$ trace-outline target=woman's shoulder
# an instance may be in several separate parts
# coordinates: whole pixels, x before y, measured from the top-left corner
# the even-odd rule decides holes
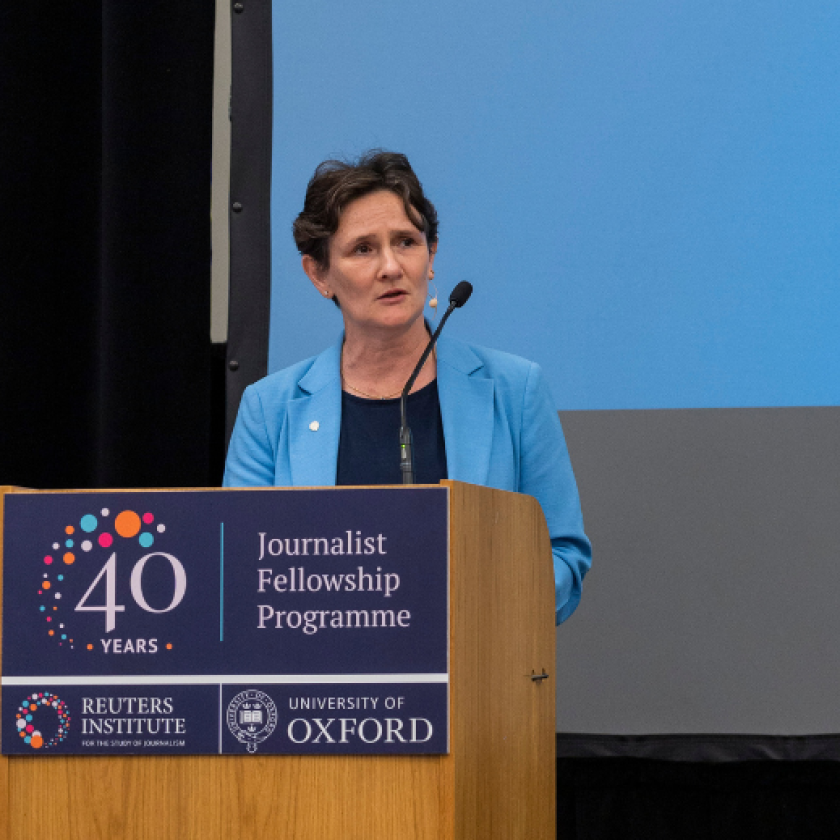
[[[288,367],[271,373],[252,383],[249,387],[259,392],[275,392],[284,390],[290,387],[296,387],[298,382],[303,378],[319,357],[314,356],[296,363]]]
[[[458,375],[473,381],[480,379],[492,381],[496,398],[512,412],[520,410],[523,406],[532,402],[536,395],[544,392],[546,385],[539,365],[525,358],[503,351],[455,339],[447,339],[442,345],[438,358],[440,375],[442,365],[447,365],[457,372],[456,378],[445,376],[444,380],[451,386],[457,386]]]
[[[338,352],[335,346],[326,349],[319,354],[303,360],[283,369],[271,373],[248,386],[246,391],[258,396],[263,401],[281,402],[298,397],[304,393],[311,393],[319,389],[334,379],[338,374]]]
[[[453,338],[441,337],[440,360],[470,375],[480,375],[493,378],[501,377],[525,380],[540,368],[536,363],[514,354]]]

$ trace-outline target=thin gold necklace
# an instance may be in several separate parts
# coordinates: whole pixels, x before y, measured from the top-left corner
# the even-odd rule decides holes
[[[362,396],[370,399],[381,400],[391,399],[401,394],[402,389],[399,390],[391,394],[379,396],[369,394],[354,386],[345,379],[342,380],[345,386],[354,392]]]
[[[341,370],[341,376],[343,386],[366,398],[378,400],[384,400],[394,398],[402,393],[402,388],[391,394],[379,396],[370,394],[349,383]],[[436,346],[432,351],[432,356],[436,359]],[[343,367],[343,353],[342,355],[342,369]]]

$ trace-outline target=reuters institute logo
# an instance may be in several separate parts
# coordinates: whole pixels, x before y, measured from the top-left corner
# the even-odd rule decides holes
[[[277,724],[277,708],[272,699],[265,693],[253,688],[239,693],[229,703],[227,709],[227,725],[232,735],[247,748],[248,752],[255,753],[259,744],[266,740],[273,732]]]
[[[47,692],[35,692],[23,700],[17,709],[16,718],[16,728],[24,743],[36,750],[51,748],[66,738],[71,718],[67,711],[65,702],[55,695]]]

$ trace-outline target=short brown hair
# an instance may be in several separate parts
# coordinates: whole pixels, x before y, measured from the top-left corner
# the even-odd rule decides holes
[[[321,163],[308,183],[303,209],[293,224],[294,239],[301,254],[311,256],[320,267],[326,270],[329,266],[329,241],[338,229],[342,212],[353,201],[378,190],[388,190],[399,196],[403,201],[407,215],[425,235],[429,246],[437,242],[438,226],[437,213],[432,203],[426,198],[421,184],[405,155],[376,149],[364,153],[357,161],[328,160]]]

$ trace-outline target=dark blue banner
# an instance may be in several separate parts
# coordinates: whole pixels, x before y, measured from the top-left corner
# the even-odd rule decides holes
[[[440,753],[448,750],[448,491],[444,488],[356,490],[271,490],[113,493],[8,494],[5,507],[2,748],[4,754],[93,753]]]

